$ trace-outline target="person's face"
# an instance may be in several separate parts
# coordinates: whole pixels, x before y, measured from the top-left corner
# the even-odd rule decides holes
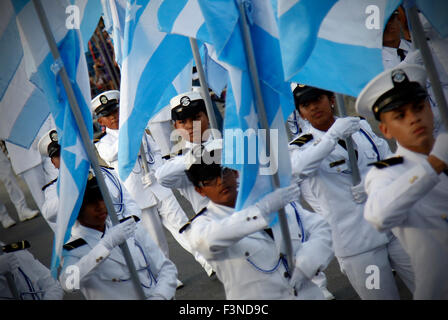
[[[333,110],[331,106],[334,102],[334,97],[329,98],[327,95],[323,94],[316,99],[299,105],[300,114],[304,120],[308,120],[313,127],[320,130],[325,131],[329,129],[334,121]]]
[[[433,114],[429,103],[426,99],[413,103],[409,103],[390,111],[380,113],[380,122],[379,127],[384,136],[389,139],[393,138],[396,139],[399,144],[409,150],[422,153],[427,153],[426,149],[431,146],[434,140],[433,135]]]
[[[203,134],[208,128],[209,125],[208,122],[209,121],[207,116],[202,110],[193,117],[182,120],[175,120],[174,125],[175,129],[180,130],[180,135],[181,134],[183,138],[191,142],[198,143],[202,143]]]
[[[203,196],[207,197],[213,202],[217,204],[224,205],[230,207],[234,207],[235,205],[238,193],[237,190],[237,184],[238,172],[227,168],[223,168],[222,172],[221,177],[217,177],[213,179],[205,181],[201,181],[199,187],[195,187],[195,190]]]
[[[398,42],[399,45],[400,37],[400,22],[398,18],[398,15],[393,15],[389,20],[384,30],[383,35],[383,45],[389,44],[392,42]]]
[[[53,156],[55,157],[51,157],[51,161],[55,168],[58,169],[60,168],[60,156]]]
[[[109,115],[98,118],[98,123],[103,126],[107,127],[107,128],[116,130],[119,129],[119,109],[117,108],[116,110],[109,114]]]
[[[98,200],[87,204],[82,208],[79,214],[78,219],[81,224],[82,225],[99,231],[104,232],[105,227],[105,223],[107,216],[107,210],[103,199],[98,199]]]

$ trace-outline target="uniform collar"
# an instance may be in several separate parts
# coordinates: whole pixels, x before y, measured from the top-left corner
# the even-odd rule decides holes
[[[412,150],[407,149],[402,146],[397,142],[397,149],[395,153],[395,155],[399,156],[403,156],[402,157],[413,161],[420,162],[425,161],[428,157],[427,155],[411,151]]]
[[[115,137],[118,137],[119,133],[119,130],[118,129],[114,129],[106,128],[106,133],[111,135]]]
[[[80,221],[76,221],[72,229],[72,238],[76,239],[81,238],[85,240],[91,247],[95,246],[101,239],[103,235],[103,233],[95,229],[83,226],[78,222]]]
[[[209,203],[207,206],[208,211],[212,213],[212,215],[220,218],[224,218],[230,215],[235,212],[235,208],[233,208],[215,203],[211,201],[209,201]]]

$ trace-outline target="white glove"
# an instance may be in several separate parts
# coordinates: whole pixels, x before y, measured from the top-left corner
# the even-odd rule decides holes
[[[12,272],[18,268],[20,266],[19,261],[15,254],[11,253],[7,253],[0,256],[0,274],[3,274],[7,272]]]
[[[194,164],[200,163],[202,158],[203,145],[195,145],[192,149],[187,152],[184,159],[185,161],[185,166],[186,170],[190,170],[188,169]]]
[[[108,231],[105,235],[101,240],[102,244],[109,250],[111,250],[115,247],[125,242],[129,238],[134,235],[137,226],[135,221],[131,218],[119,224],[114,226],[110,229]]]
[[[302,285],[305,279],[307,279],[306,275],[298,268],[296,268],[298,267],[294,268],[293,273],[289,281],[289,284],[297,290],[295,291],[298,291]]]
[[[151,186],[151,185],[155,179],[155,178],[151,172],[149,172],[145,174],[141,177],[142,183],[144,188]]]
[[[342,118],[338,118],[328,130],[325,135],[337,142],[340,139],[344,139],[350,136],[354,133],[360,130],[360,118],[356,117],[346,117]]]
[[[445,163],[445,165],[448,165],[448,133],[440,133],[437,137],[433,146],[432,150],[429,154],[437,158]]]
[[[367,195],[364,188],[364,183],[361,181],[358,185],[354,186],[351,187],[351,191],[352,193],[353,199],[356,203],[360,204],[364,203],[367,199]]]
[[[298,200],[300,195],[300,187],[294,183],[289,186],[284,188],[280,188],[268,194],[260,200],[255,204],[261,212],[262,215],[266,217],[271,213],[276,212],[280,209],[285,207],[289,203],[295,200]]]

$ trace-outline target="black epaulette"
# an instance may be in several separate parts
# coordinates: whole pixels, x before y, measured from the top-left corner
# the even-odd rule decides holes
[[[94,136],[93,143],[96,143],[100,141],[107,133],[105,132],[106,131],[102,132],[98,134],[95,135],[94,133]]]
[[[104,165],[100,165],[100,167],[111,170],[115,170],[114,169],[113,167],[106,166]]]
[[[56,182],[58,178],[55,178],[55,179],[51,181],[45,185],[43,186],[41,190],[43,191],[51,185],[55,183]]]
[[[404,159],[404,158],[400,156],[395,156],[397,157],[394,157],[383,160],[376,162],[370,163],[367,165],[374,165],[376,168],[381,169],[395,165],[403,163]]]
[[[88,243],[84,240],[85,239],[79,238],[64,245],[63,248],[64,249],[68,251],[72,250]]]
[[[175,157],[183,154],[183,149],[180,149],[177,153],[173,154],[169,154],[162,157],[163,159],[168,160],[169,160]]]
[[[189,220],[184,226],[179,229],[179,233],[183,233],[191,224],[193,220],[194,220],[205,212],[208,209],[205,207],[190,219]]]
[[[290,141],[290,145],[296,145],[300,147],[304,145],[310,141],[313,140],[313,135],[311,134],[306,134],[299,137],[291,142]]]

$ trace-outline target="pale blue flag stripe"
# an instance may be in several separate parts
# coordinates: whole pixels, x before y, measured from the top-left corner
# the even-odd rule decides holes
[[[192,59],[191,49],[188,39],[177,35],[170,35],[159,31],[157,13],[162,0],[140,1],[128,1],[123,51],[122,78],[122,85],[120,93],[120,125],[118,161],[120,178],[125,181],[134,166],[140,147],[143,132],[149,120],[154,116],[164,107],[163,103],[158,104],[165,91],[179,74]]]
[[[70,238],[71,228],[76,220],[82,201],[88,172],[90,165],[73,115],[70,109],[67,97],[58,73],[58,64],[54,62],[32,3],[28,2],[18,14],[17,19],[19,25],[23,32],[22,42],[27,58],[34,63],[35,68],[31,78],[36,85],[44,92],[50,106],[50,109],[56,124],[61,146],[61,163],[58,182],[58,192],[59,198],[58,219],[55,234],[53,254],[51,265],[53,275],[56,276],[62,254],[62,245]],[[50,24],[56,42],[64,65],[68,74],[84,120],[90,136],[92,138],[92,120],[89,107],[90,101],[90,91],[87,67],[81,36],[79,30],[66,28],[65,23],[66,16],[65,9],[71,2],[60,0],[46,0],[42,3]]]
[[[384,26],[393,10],[399,5],[400,0],[361,0],[357,1],[343,0],[337,1],[328,12],[323,21],[314,20],[304,21],[300,19],[317,3],[302,1],[295,4],[287,11],[281,6],[282,0],[277,0],[279,10],[277,14],[281,32],[286,29],[290,30],[294,29],[297,34],[306,34],[310,30],[320,30],[308,37],[303,45],[306,50],[305,54],[308,58],[294,65],[290,65],[285,68],[285,75],[287,80],[305,84],[356,97],[367,83],[384,69],[382,62],[382,34]],[[286,41],[295,41],[285,38],[281,43],[283,55],[289,57],[301,54],[300,48],[285,44]]]
[[[448,1],[444,0],[437,0],[429,1],[417,0],[416,3],[418,8],[422,11],[425,16],[440,35],[443,39],[444,38],[448,37]]]

